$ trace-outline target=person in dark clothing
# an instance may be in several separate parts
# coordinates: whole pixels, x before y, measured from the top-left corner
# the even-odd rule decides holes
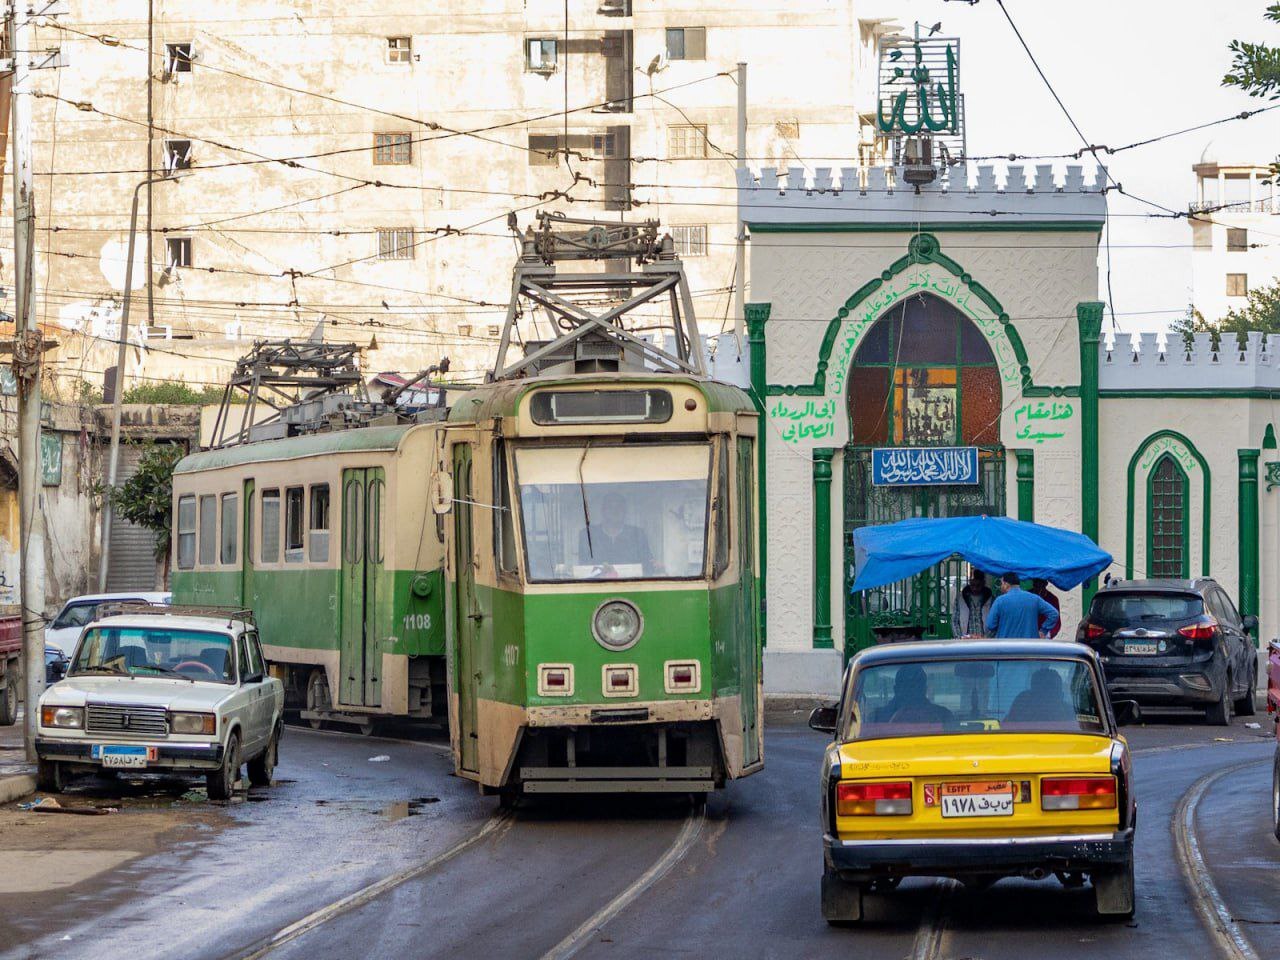
[[[927,693],[927,677],[923,668],[917,664],[906,664],[899,668],[894,679],[894,697],[874,713],[873,723],[946,723],[953,718],[951,711],[929,700]]]
[[[605,566],[640,564],[646,574],[653,570],[653,562],[646,534],[639,527],[625,523],[626,505],[621,495],[609,492],[602,500],[603,514],[598,518],[592,518],[589,527],[584,527],[579,536],[578,558],[580,563]]]
[[[1042,615],[1039,619],[1039,626],[1042,636],[1046,635],[1050,638],[1056,638],[1061,629],[1060,604],[1059,598],[1049,590],[1045,579],[1033,579],[1031,593],[1046,602],[1059,612],[1059,621],[1050,628],[1046,626],[1046,617]]]
[[[969,579],[956,596],[953,606],[953,634],[960,637],[985,637],[985,620],[995,596],[987,583],[985,572],[972,567]]]

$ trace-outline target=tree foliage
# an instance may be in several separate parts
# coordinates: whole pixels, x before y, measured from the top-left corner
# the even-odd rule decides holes
[[[223,388],[214,386],[206,386],[200,389],[196,389],[185,383],[178,381],[161,381],[141,383],[125,389],[121,402],[129,404],[186,404],[190,405],[219,403],[223,395]]]
[[[1223,85],[1237,87],[1251,96],[1275,100],[1280,99],[1280,49],[1263,43],[1234,40],[1228,45],[1233,57],[1231,68],[1223,79]],[[1273,23],[1280,23],[1280,2],[1272,2],[1266,8],[1264,16]],[[1280,161],[1271,163],[1272,176],[1280,176]]]
[[[183,448],[175,444],[156,444],[146,451],[139,462],[137,472],[120,486],[104,492],[110,499],[113,511],[120,517],[154,532],[157,536],[156,559],[167,557],[170,547],[172,524],[172,476],[174,468],[184,454]]]
[[[1259,287],[1249,291],[1245,305],[1239,308],[1230,308],[1221,321],[1216,323],[1208,321],[1196,310],[1189,308],[1186,314],[1171,325],[1171,331],[1180,335],[1190,344],[1193,333],[1208,332],[1213,334],[1215,347],[1224,334],[1236,334],[1237,343],[1243,345],[1249,332],[1260,331],[1271,337],[1280,333],[1280,280],[1267,286]]]

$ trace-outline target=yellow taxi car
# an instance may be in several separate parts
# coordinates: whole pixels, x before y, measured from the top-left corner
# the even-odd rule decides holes
[[[1098,659],[1091,649],[1068,641],[967,640],[890,644],[861,651],[848,665],[840,704],[816,708],[809,725],[835,735],[825,754],[822,773],[824,860],[821,895],[823,915],[832,925],[860,921],[865,893],[890,891],[906,876],[950,877],[981,888],[1009,875],[1041,879],[1055,874],[1066,887],[1091,882],[1099,915],[1130,919],[1134,910],[1134,831],[1136,816],[1129,749],[1117,729],[1116,714],[1126,721],[1137,716],[1137,706],[1127,701],[1111,706]]]

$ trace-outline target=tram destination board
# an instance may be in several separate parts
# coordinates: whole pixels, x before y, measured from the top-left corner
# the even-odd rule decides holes
[[[980,481],[978,447],[925,447],[877,448],[872,450],[872,484],[881,486],[977,485]]]

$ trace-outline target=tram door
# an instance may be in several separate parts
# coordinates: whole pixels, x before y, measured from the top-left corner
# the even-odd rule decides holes
[[[739,647],[740,690],[744,725],[744,766],[759,762],[759,722],[757,689],[759,682],[760,658],[757,609],[758,603],[754,566],[755,552],[755,509],[754,486],[755,467],[752,455],[752,441],[739,438],[737,450],[737,534],[739,569],[739,598],[737,618],[740,624]]]
[[[455,564],[454,629],[455,654],[454,658],[458,693],[458,737],[461,770],[478,772],[478,731],[477,688],[479,676],[476,655],[478,621],[473,614],[477,611],[474,548],[472,465],[472,448],[460,443],[454,449],[453,475],[454,479]]]
[[[377,610],[379,579],[383,563],[381,531],[380,527],[384,484],[383,468],[356,468],[343,471],[341,585],[339,620],[341,685],[338,702],[354,705],[381,706],[381,653],[377,641]]]
[[[246,479],[243,483],[243,527],[241,539],[241,578],[240,605],[245,609],[253,609],[256,603],[254,577],[254,545],[253,532],[255,483],[254,479]]]

